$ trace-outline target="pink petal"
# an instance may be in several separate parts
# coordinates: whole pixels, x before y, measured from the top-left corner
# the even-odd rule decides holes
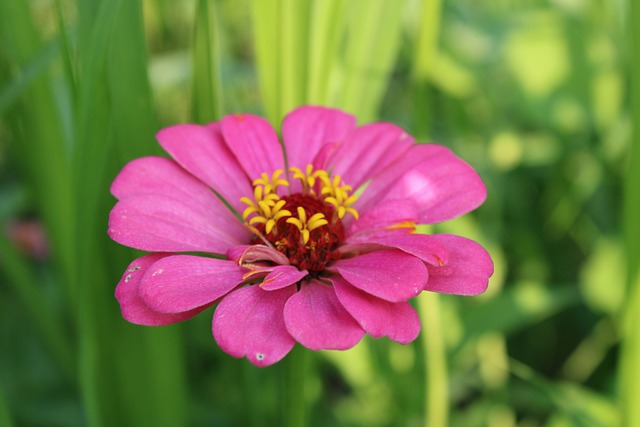
[[[178,252],[197,251],[213,253],[225,253],[228,248],[246,241],[248,237],[248,230],[225,208],[220,208],[208,201],[193,199],[189,204],[183,199],[153,194],[129,197],[119,201],[112,210],[109,217],[109,234],[112,239],[121,244],[142,250],[157,252]],[[205,206],[210,206],[212,210],[206,211]]]
[[[285,303],[296,290],[292,287],[269,292],[265,291],[257,286],[248,286],[234,291],[223,299],[217,307],[214,314],[212,326],[213,335],[220,348],[232,356],[238,358],[246,356],[253,364],[260,367],[270,365],[279,361],[291,350],[296,342],[286,330],[283,314]]]
[[[333,173],[342,176],[343,180],[355,189],[359,187],[406,151],[412,146],[414,139],[401,128],[389,123],[373,123],[358,128],[348,136],[328,162],[332,165]]]
[[[389,227],[399,224],[409,222],[417,222],[419,215],[415,205],[412,201],[403,201],[399,200],[392,203],[386,203],[374,205],[368,210],[360,211],[360,218],[356,221],[352,221],[348,226],[345,234],[349,239],[350,236],[376,233]],[[352,218],[349,214],[346,219]]]
[[[351,258],[339,260],[329,268],[335,270],[352,285],[370,294],[390,302],[403,302],[419,294],[427,281],[428,275],[427,269],[422,260],[398,250],[380,250]]]
[[[266,120],[258,116],[248,114],[224,116],[221,122],[223,135],[227,145],[233,153],[251,180],[258,178],[263,172],[271,175],[275,170],[284,169],[284,160],[282,148],[275,130]],[[245,196],[251,197],[251,192]]]
[[[486,188],[481,179],[472,167],[454,155],[448,148],[433,144],[414,145],[414,146],[372,180],[354,207],[363,211],[379,203],[411,200],[420,210],[419,222],[427,224],[440,222],[455,218],[478,207],[486,199]]]
[[[253,190],[249,179],[234,155],[227,146],[224,140],[218,123],[213,123],[207,126],[188,124],[177,125],[163,129],[156,136],[161,145],[182,167],[201,180],[223,197],[233,208],[241,212],[246,206],[239,201],[241,197],[253,195]]]
[[[281,265],[289,265],[289,259],[285,255],[273,248],[262,245],[252,245],[246,249],[240,258],[239,263],[248,263],[250,264],[258,262],[270,262]]]
[[[285,117],[282,127],[283,138],[286,149],[289,165],[304,169],[308,164],[312,164],[315,156],[325,144],[343,141],[347,134],[355,127],[356,121],[355,117],[336,109],[312,106],[304,106],[294,110]]]
[[[160,326],[179,322],[191,318],[208,307],[202,306],[195,309],[173,314],[161,313],[153,310],[146,304],[140,295],[139,291],[140,281],[149,268],[156,262],[168,256],[168,254],[160,254],[157,253],[144,256],[133,261],[127,268],[116,288],[115,292],[115,296],[119,303],[122,313],[123,318],[131,323],[149,326]]]
[[[404,252],[415,256],[423,261],[435,266],[440,266],[448,262],[448,253],[446,249],[438,240],[430,235],[420,234],[406,234],[385,232],[387,233],[372,234],[361,237],[357,236],[347,240],[347,244],[341,247],[340,251],[344,253],[359,251],[370,251],[383,247],[399,249]]]
[[[239,285],[243,280],[243,270],[235,262],[189,255],[174,255],[159,260],[147,271],[140,283],[140,295],[149,307],[156,311],[167,313],[177,313],[193,309],[213,302],[225,295]]]
[[[372,296],[352,286],[339,276],[333,276],[331,279],[337,296],[340,302],[366,332],[376,339],[387,335],[391,340],[404,344],[411,342],[418,336],[421,326],[418,315],[413,307],[408,302],[393,303]]]
[[[284,309],[284,314],[287,330],[299,343],[312,350],[321,350],[325,349],[342,350],[349,349],[359,342],[364,335],[364,331],[340,303],[332,287],[314,279],[307,283],[303,283],[299,292],[295,293],[287,302]]]
[[[484,292],[488,285],[488,279],[493,273],[493,263],[489,254],[481,245],[469,239],[454,235],[438,234],[431,236],[444,246],[449,254],[448,263],[441,267],[428,266],[429,272],[429,280],[423,290],[450,294],[467,295],[474,295]]]
[[[287,265],[285,266],[275,266],[259,285],[263,290],[270,291],[281,289],[285,287],[290,286],[298,282],[308,275],[308,270],[298,270],[297,267]]]

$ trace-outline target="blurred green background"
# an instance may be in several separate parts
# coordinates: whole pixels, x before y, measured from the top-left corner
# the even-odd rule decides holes
[[[153,137],[158,128],[181,122],[207,123],[235,111],[264,114],[277,127],[288,110],[307,103],[335,106],[356,114],[360,123],[381,120],[398,123],[423,142],[434,141],[449,146],[481,173],[490,192],[486,203],[474,213],[432,229],[472,237],[490,250],[497,268],[486,293],[478,297],[422,295],[416,301],[424,326],[420,337],[408,346],[368,338],[349,352],[315,352],[306,375],[308,420],[312,426],[640,426],[640,413],[632,397],[640,394],[640,298],[638,272],[640,248],[640,152],[632,129],[640,120],[640,76],[634,70],[633,44],[640,36],[627,22],[639,22],[640,12],[633,2],[598,0],[184,0],[1,0],[0,13],[0,426],[281,426],[287,360],[265,370],[227,356],[214,343],[210,331],[212,309],[182,324],[158,328],[139,327],[123,321],[112,292],[128,262],[138,254],[107,239],[107,215],[115,201],[108,191],[111,180],[129,159],[162,153]]]

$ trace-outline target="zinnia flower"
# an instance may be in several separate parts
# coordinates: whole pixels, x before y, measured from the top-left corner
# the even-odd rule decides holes
[[[283,120],[281,143],[275,130],[265,119],[250,114],[232,115],[205,126],[185,124],[162,129],[156,138],[173,159],[146,156],[128,163],[112,183],[111,191],[118,200],[109,217],[109,236],[121,244],[152,253],[131,262],[115,291],[124,319],[141,325],[166,325],[187,319],[217,303],[212,324],[213,336],[220,347],[233,357],[246,357],[257,366],[271,365],[283,358],[297,342],[312,350],[352,348],[366,333],[404,343],[412,342],[420,332],[419,316],[408,301],[424,290],[469,296],[483,292],[493,271],[492,259],[480,245],[463,237],[444,234],[414,234],[416,224],[433,224],[454,218],[477,208],[486,198],[486,188],[475,171],[445,147],[433,144],[413,145],[413,138],[395,124],[377,123],[356,127],[355,117],[335,109],[307,106],[296,109]]]

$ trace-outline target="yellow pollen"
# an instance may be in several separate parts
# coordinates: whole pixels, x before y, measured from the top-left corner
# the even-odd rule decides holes
[[[301,237],[303,244],[307,244],[309,240],[311,231],[324,225],[329,224],[325,217],[323,213],[317,213],[313,215],[307,220],[305,209],[299,206],[297,208],[298,218],[292,217],[288,218],[285,222],[292,224],[298,228],[300,232]]]

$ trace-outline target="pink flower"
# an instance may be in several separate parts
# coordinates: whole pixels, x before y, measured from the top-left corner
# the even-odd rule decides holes
[[[219,346],[233,357],[246,357],[256,366],[266,366],[281,360],[297,342],[312,350],[352,348],[367,333],[374,337],[386,337],[403,344],[414,340],[421,330],[418,315],[407,301],[424,290],[470,296],[484,291],[494,270],[490,256],[479,244],[460,236],[414,234],[416,224],[431,224],[451,219],[477,208],[486,198],[486,188],[475,171],[446,148],[435,144],[414,145],[412,136],[390,123],[376,123],[356,127],[355,118],[339,110],[309,106],[296,109],[283,120],[282,141],[266,120],[249,114],[227,116],[206,126],[187,124],[161,129],[156,138],[173,159],[146,157],[129,162],[115,179],[110,190],[118,200],[109,217],[109,236],[118,243],[151,253],[130,263],[115,291],[125,320],[141,325],[163,325],[183,321],[217,303],[212,324],[213,335]]]

